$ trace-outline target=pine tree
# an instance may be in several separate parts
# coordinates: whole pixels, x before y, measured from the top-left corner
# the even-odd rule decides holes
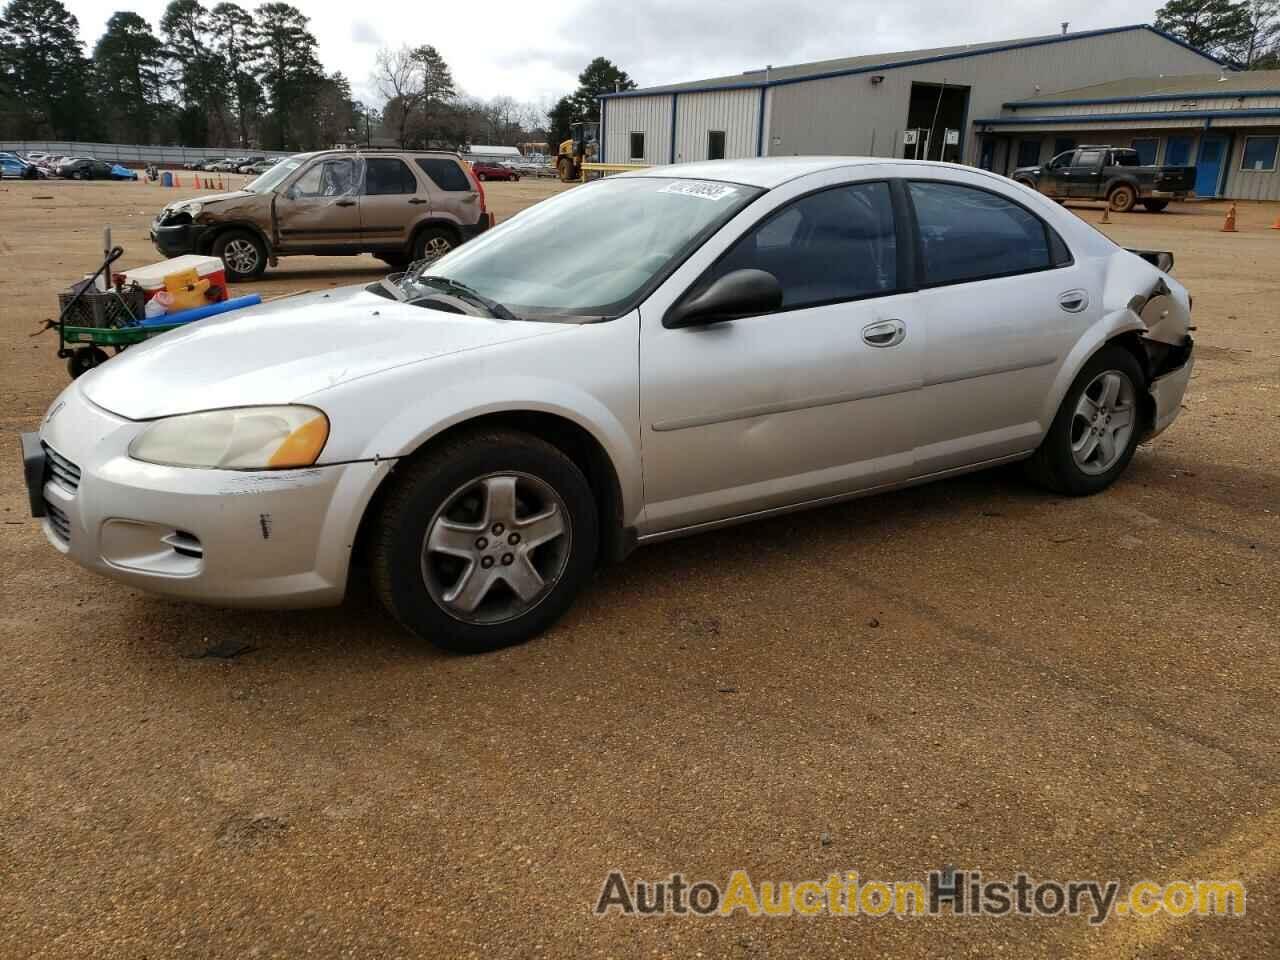
[[[96,132],[94,114],[86,108],[90,71],[80,42],[78,21],[59,0],[12,0],[0,15],[0,70],[8,98],[4,106],[8,115],[6,133],[17,138],[87,139]]]

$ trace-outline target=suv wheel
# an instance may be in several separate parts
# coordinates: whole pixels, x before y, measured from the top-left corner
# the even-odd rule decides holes
[[[450,230],[438,227],[426,227],[416,235],[411,259],[415,261],[427,259],[434,259],[444,255],[458,245],[457,240]]]
[[[223,261],[228,282],[241,282],[258,278],[264,273],[267,263],[267,252],[263,243],[256,235],[247,230],[229,230],[218,235],[212,246],[212,254]]]
[[[598,538],[598,522],[592,491],[581,471],[560,450],[538,438],[514,431],[496,430],[465,435],[446,442],[428,456],[399,468],[375,522],[372,543],[372,575],[378,594],[390,613],[414,634],[438,646],[458,653],[480,653],[523,642],[547,628],[565,612],[594,567]]]

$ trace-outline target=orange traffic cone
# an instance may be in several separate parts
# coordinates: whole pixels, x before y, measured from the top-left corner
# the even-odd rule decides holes
[[[217,190],[222,191],[224,190],[223,180],[220,174],[218,179]]]
[[[1237,211],[1236,204],[1233,202],[1227,213],[1221,232],[1238,232],[1236,224],[1237,220]]]
[[[1276,230],[1280,230],[1280,214],[1278,214],[1276,220],[1271,227],[1271,229]]]
[[[1109,201],[1104,208],[1104,212],[1102,217],[1100,223],[1104,224],[1108,224],[1112,222],[1109,216],[1110,205]]]

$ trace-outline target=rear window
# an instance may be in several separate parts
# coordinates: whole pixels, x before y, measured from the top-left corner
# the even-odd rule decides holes
[[[365,194],[370,196],[381,195],[412,194],[417,193],[417,182],[411,170],[398,158],[366,158],[365,183]]]
[[[455,160],[447,158],[417,158],[417,164],[436,186],[445,191],[468,191],[472,189],[470,179]]]

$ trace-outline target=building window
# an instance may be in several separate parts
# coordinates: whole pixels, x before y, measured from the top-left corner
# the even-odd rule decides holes
[[[1280,137],[1272,136],[1268,137],[1247,137],[1244,148],[1241,169],[1252,171],[1274,171],[1276,167],[1277,152],[1280,145]]]
[[[708,159],[712,160],[725,159],[725,131],[711,130],[708,134]]]
[[[1041,148],[1041,141],[1037,139],[1033,140],[1024,139],[1019,142],[1018,149],[1018,157],[1017,166],[1022,167],[1033,166],[1039,163]]]
[[[1074,150],[1077,144],[1075,138],[1069,137],[1057,137],[1054,142],[1053,153],[1054,156],[1065,152]]]
[[[1172,166],[1186,166],[1191,164],[1192,138],[1187,136],[1169,137],[1166,144],[1165,163]]]
[[[636,132],[634,131],[630,133],[630,159],[633,163],[645,160],[645,136],[643,132]]]
[[[1131,146],[1137,152],[1140,166],[1156,165],[1159,139],[1153,138],[1133,139]]]

